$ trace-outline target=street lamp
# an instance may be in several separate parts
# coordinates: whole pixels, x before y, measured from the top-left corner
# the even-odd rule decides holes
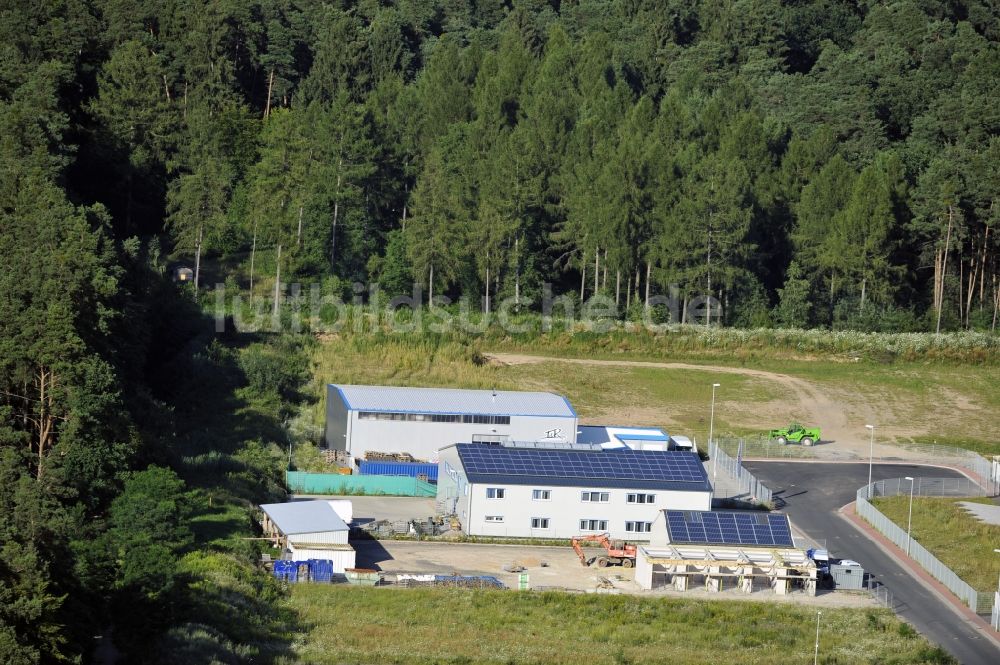
[[[711,449],[714,431],[714,408],[716,388],[720,387],[721,383],[713,383],[712,388],[712,393],[710,417],[710,425],[708,441],[709,448]],[[717,477],[717,449],[713,455],[713,485]]]
[[[815,646],[814,657],[814,665],[818,665],[819,634],[820,628],[820,617],[822,613],[821,611],[817,611],[816,634]]]
[[[872,478],[873,456],[873,449],[875,429],[875,425],[866,424],[865,426],[870,432],[870,448],[869,465],[868,488],[868,499],[872,499]]]
[[[994,626],[993,626],[995,630],[1000,631],[1000,612],[996,616],[996,622]],[[1000,594],[1000,579],[998,579],[998,585],[997,594]],[[993,549],[994,553],[1000,553],[1000,549]]]
[[[912,520],[912,508],[914,484],[914,478],[908,476],[903,479],[909,480],[911,485],[908,515],[907,540],[907,546],[906,553],[908,557],[910,554],[910,547],[912,540],[911,532]]]

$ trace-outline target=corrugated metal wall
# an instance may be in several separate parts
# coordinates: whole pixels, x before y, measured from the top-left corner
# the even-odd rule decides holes
[[[436,485],[410,477],[402,476],[357,475],[325,474],[287,471],[285,480],[290,492],[301,494],[344,495],[371,495],[416,496],[432,497],[436,495]]]
[[[379,475],[416,477],[423,474],[428,480],[437,481],[438,477],[438,464],[432,463],[423,463],[362,460],[359,464],[359,472],[363,475]]]
[[[294,534],[288,540],[298,543],[348,544],[349,530],[333,531],[302,534]]]

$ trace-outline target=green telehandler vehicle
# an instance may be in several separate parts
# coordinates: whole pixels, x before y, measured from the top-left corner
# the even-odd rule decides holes
[[[820,428],[809,428],[805,427],[799,423],[793,422],[786,428],[769,430],[768,435],[769,439],[777,441],[780,445],[784,445],[790,442],[799,443],[804,446],[810,446],[820,441],[821,432]]]

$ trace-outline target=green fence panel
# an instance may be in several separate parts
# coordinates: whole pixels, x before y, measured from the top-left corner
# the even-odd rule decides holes
[[[402,476],[352,475],[330,474],[286,471],[286,483],[290,492],[302,494],[346,495],[382,495],[428,497],[436,497],[436,485],[412,477]]]

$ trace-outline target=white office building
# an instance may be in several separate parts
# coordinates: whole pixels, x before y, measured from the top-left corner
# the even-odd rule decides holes
[[[408,453],[419,459],[437,461],[439,449],[457,442],[548,441],[574,444],[577,434],[577,414],[564,397],[554,393],[346,385],[328,385],[325,442],[330,449],[347,451],[351,458],[363,458],[366,452]]]
[[[712,489],[697,453],[670,451],[640,451],[624,448],[605,450],[598,444],[546,448],[544,443],[488,445],[460,443],[441,449],[437,496],[439,509],[457,516],[466,534],[479,536],[561,538],[590,534],[609,533],[612,537],[648,542],[654,519],[664,508],[702,511],[711,509]]]

